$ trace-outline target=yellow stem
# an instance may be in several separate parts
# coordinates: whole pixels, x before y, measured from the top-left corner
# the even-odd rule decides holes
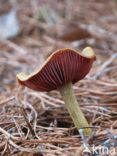
[[[63,100],[64,100],[66,107],[67,108],[69,113],[72,118],[73,121],[75,125],[78,130],[84,127],[89,127],[89,125],[82,111],[81,110],[76,98],[73,90],[72,83],[69,83],[65,85],[59,89],[60,92]],[[91,134],[92,130],[89,128],[84,128],[83,131],[85,136],[89,136]]]

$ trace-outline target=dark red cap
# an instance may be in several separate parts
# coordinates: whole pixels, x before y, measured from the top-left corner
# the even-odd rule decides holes
[[[88,47],[83,50],[82,54],[81,54],[76,51],[72,49],[61,49],[54,52],[45,62],[39,70],[29,75],[27,75],[24,73],[20,73],[16,76],[18,81],[20,85],[27,86],[27,87],[37,91],[51,91],[61,87],[62,86],[70,82],[75,83],[80,80],[84,78],[90,70],[92,66],[94,60],[96,60],[96,57],[92,49],[93,48]]]

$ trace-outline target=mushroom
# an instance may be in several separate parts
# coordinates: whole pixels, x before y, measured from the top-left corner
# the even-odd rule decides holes
[[[75,125],[78,130],[84,127],[83,131],[85,136],[89,136],[91,134],[91,130],[87,121],[82,111],[81,110],[74,93],[72,84],[73,84],[84,78],[88,73],[91,68],[93,63],[96,58],[96,57],[92,48],[90,47],[86,47],[82,52],[81,54],[76,51],[72,49],[67,48],[65,49],[61,49],[54,52],[45,62],[41,67],[40,69],[35,72],[31,73],[33,74],[28,75],[24,73],[18,73],[16,77],[20,85],[25,86],[26,86],[31,89],[38,91],[51,91],[56,89],[59,91],[71,117]]]

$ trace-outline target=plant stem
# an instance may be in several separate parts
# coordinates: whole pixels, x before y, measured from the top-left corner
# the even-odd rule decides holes
[[[76,98],[73,90],[72,83],[69,83],[60,88],[59,89],[60,92],[63,100],[65,102],[66,108],[67,108],[69,113],[72,118],[73,121],[75,125],[78,130],[84,127],[89,127],[89,125],[82,111],[81,110]],[[89,136],[91,134],[91,130],[90,128],[87,128],[83,129],[83,131],[85,136]]]

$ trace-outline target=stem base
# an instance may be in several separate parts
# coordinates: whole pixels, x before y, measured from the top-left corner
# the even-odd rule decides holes
[[[76,98],[73,90],[72,83],[69,83],[65,85],[59,89],[60,92],[63,100],[64,100],[66,107],[67,108],[69,113],[72,118],[73,121],[75,125],[78,130],[84,127],[89,127],[89,125],[82,111],[81,110]],[[85,128],[84,130],[83,128],[83,132],[85,136],[89,136],[91,134],[92,130],[89,128]]]

